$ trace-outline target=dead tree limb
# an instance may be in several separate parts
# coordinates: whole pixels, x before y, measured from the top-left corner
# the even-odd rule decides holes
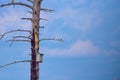
[[[27,30],[15,29],[17,30],[12,30],[4,33],[1,35],[0,36],[0,40],[6,35],[10,33],[17,32],[27,32],[31,34],[31,31]]]
[[[50,12],[56,11],[54,10],[43,8],[40,9],[41,11]]]
[[[49,21],[47,19],[41,18],[39,19],[42,20]]]
[[[31,37],[29,36],[14,36],[13,39],[22,38],[31,39]]]
[[[32,9],[34,8],[30,5],[20,2],[12,2],[14,3],[10,3],[2,4],[0,7],[3,7],[13,5],[21,5],[27,7],[31,9]]]
[[[28,20],[33,21],[32,18],[20,18],[23,20]],[[48,20],[43,18],[39,18],[39,20],[43,20],[48,21]]]
[[[38,40],[40,41],[51,40],[57,41],[64,42],[62,39],[61,37],[61,39],[51,38],[47,38],[43,39]]]
[[[18,39],[20,40],[11,39],[5,42],[11,42],[9,46],[10,48],[14,42],[32,42],[30,40]]]
[[[9,42],[11,41],[16,42],[32,42],[29,40],[20,39],[18,40],[11,39],[6,42]]]
[[[14,36],[13,39],[12,39],[10,44],[9,47],[11,47],[13,43],[14,43],[16,39],[20,38],[27,39],[31,40],[31,37],[30,36],[26,37],[28,36]],[[25,42],[26,42],[26,41],[25,40]]]
[[[31,20],[32,22],[32,18],[20,18],[23,20]]]
[[[6,64],[1,66],[0,67],[1,68],[14,64],[24,62],[31,62],[31,60],[23,60],[21,61],[15,61],[11,63]]]
[[[43,26],[39,26],[39,28],[46,28]]]

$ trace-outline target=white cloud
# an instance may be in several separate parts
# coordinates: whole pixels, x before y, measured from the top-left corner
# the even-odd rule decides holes
[[[50,16],[52,15],[46,15],[49,21],[50,20],[51,20],[50,23],[55,24],[55,22],[59,21],[57,20],[61,20],[65,21],[59,26],[66,27],[70,28],[70,27],[74,29],[79,30],[83,32],[86,32],[92,29],[98,25],[99,25],[101,21],[100,12],[97,10],[93,10],[95,9],[90,10],[86,9],[88,10],[80,8],[79,9],[75,9],[69,6],[67,7],[66,7],[63,9],[62,9],[54,14],[55,15]]]
[[[93,45],[92,42],[88,41],[77,41],[76,43],[71,46],[70,51],[70,52],[75,53],[89,54],[90,52],[90,54],[97,53],[98,52],[98,48]]]
[[[29,29],[28,27],[30,27],[30,25],[29,21],[22,21],[21,18],[23,17],[27,17],[31,15],[28,14],[26,15],[25,11],[21,10],[18,11],[20,12],[16,12],[16,10],[12,10],[8,8],[8,10],[7,10],[3,13],[2,14],[0,17],[0,21],[1,19],[0,24],[0,33],[6,32],[7,30],[18,29],[18,28]],[[1,12],[2,12],[2,11],[1,10]]]
[[[94,55],[99,52],[99,48],[94,45],[93,45],[91,41],[83,41],[79,40],[77,41],[68,48],[58,48],[52,49],[44,48],[40,50],[44,50],[42,52],[48,55],[59,56],[73,56],[86,55]]]

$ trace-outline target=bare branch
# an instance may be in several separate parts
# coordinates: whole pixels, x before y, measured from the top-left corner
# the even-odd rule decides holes
[[[11,41],[16,42],[32,42],[29,40],[25,40],[21,39],[20,41],[20,39],[18,40],[10,39],[12,40],[8,40],[7,42]]]
[[[43,26],[39,26],[39,28],[46,28]]]
[[[6,64],[1,66],[0,67],[1,68],[14,64],[24,62],[31,62],[31,60],[23,60],[21,61],[15,61],[11,63]]]
[[[10,45],[8,46],[11,47],[13,43],[13,41],[14,43],[16,39],[19,38],[25,38],[30,40],[31,39],[29,35],[28,37],[26,36],[14,36],[12,40],[11,41]]]
[[[64,42],[61,37],[61,39],[49,38],[45,38],[47,39],[40,39],[39,41],[51,40],[57,41]]]
[[[23,38],[30,39],[32,38],[29,36],[14,36],[13,39],[19,38]]]
[[[17,32],[29,32],[31,35],[31,31],[27,30],[26,30],[16,29],[18,30],[13,30],[3,33],[5,34],[0,35],[0,40],[6,35],[10,33]]]
[[[39,19],[42,20],[49,21],[47,19],[41,18]]]
[[[27,20],[31,20],[32,22],[32,19],[30,18],[22,18],[20,19]]]
[[[32,6],[29,5],[24,3],[18,2],[12,2],[14,3],[10,3],[2,4],[0,7],[8,6],[13,5],[19,5],[27,7],[31,9],[33,9]]]
[[[33,21],[32,18],[20,18],[23,20],[29,20]],[[43,18],[39,18],[39,20],[43,20],[48,21],[48,20]]]
[[[8,40],[7,42],[11,42],[9,46],[10,48],[12,46],[13,42],[32,42],[30,40],[26,40],[20,39],[22,40],[18,39],[20,40],[10,39],[12,40]]]
[[[43,8],[40,9],[41,11],[50,12],[56,11],[54,10]]]

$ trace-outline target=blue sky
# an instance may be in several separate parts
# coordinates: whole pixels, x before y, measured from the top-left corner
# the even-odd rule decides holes
[[[50,21],[41,21],[40,25],[45,26],[45,29],[41,29],[40,32],[40,38],[51,38],[49,37],[56,38],[63,38],[64,42],[53,42],[55,41],[40,42],[40,52],[44,53],[43,62],[40,66],[40,80],[48,80],[46,79],[53,80],[119,80],[120,78],[120,4],[120,0],[65,0],[43,0],[42,5],[42,7],[53,9],[56,11],[52,13],[49,13],[41,12],[41,17],[48,19]],[[24,17],[28,17],[32,16],[26,12],[30,10],[28,9],[23,7],[17,6],[12,6],[8,7],[0,8],[0,34],[1,34],[7,31],[15,29],[31,29],[31,23],[28,21],[23,21],[19,18]],[[8,34],[10,35],[4,37],[4,39],[0,41],[0,49],[1,53],[0,60],[0,65],[11,62],[19,60],[23,60],[30,59],[29,52],[30,54],[30,44],[28,43],[13,43],[13,47],[9,47],[9,43],[4,42],[9,39],[15,34]],[[0,69],[0,79],[9,80],[9,79],[14,80],[28,80],[30,75],[30,64],[28,63],[20,63],[22,64],[17,64],[13,65]],[[0,1],[0,5],[1,4],[8,1],[10,2],[10,0],[5,0],[7,1],[2,0],[4,1]],[[16,33],[16,35],[20,35],[22,33]],[[24,2],[24,0],[17,0],[20,1]]]

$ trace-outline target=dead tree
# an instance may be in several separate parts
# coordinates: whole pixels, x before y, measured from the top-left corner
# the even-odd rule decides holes
[[[62,39],[50,38],[40,39],[39,36],[40,32],[40,28],[44,28],[45,27],[41,27],[40,24],[40,20],[48,20],[40,17],[40,13],[41,11],[50,12],[55,11],[53,10],[48,9],[44,8],[41,8],[41,4],[42,0],[26,0],[31,3],[33,4],[29,5],[31,4],[27,4],[23,2],[19,2],[12,0],[10,1],[12,2],[3,4],[0,6],[2,7],[14,5],[18,5],[26,7],[32,10],[28,12],[33,15],[32,16],[31,18],[20,18],[23,20],[30,20],[32,24],[32,26],[31,30],[24,30],[20,29],[9,31],[0,35],[0,39],[2,39],[6,35],[10,33],[17,32],[25,32],[30,34],[27,36],[20,35],[12,37],[13,38],[7,41],[9,41],[12,43],[10,44],[11,46],[13,42],[27,42],[31,43],[31,60],[29,61],[31,64],[31,71],[30,80],[39,80],[39,63],[43,62],[42,61],[41,59],[42,59],[43,54],[40,53],[39,48],[40,50],[39,45],[40,45],[39,42],[41,41],[48,40],[63,41]],[[17,61],[20,62],[25,62],[23,61]],[[13,64],[17,62],[12,62],[14,63],[10,63]]]

